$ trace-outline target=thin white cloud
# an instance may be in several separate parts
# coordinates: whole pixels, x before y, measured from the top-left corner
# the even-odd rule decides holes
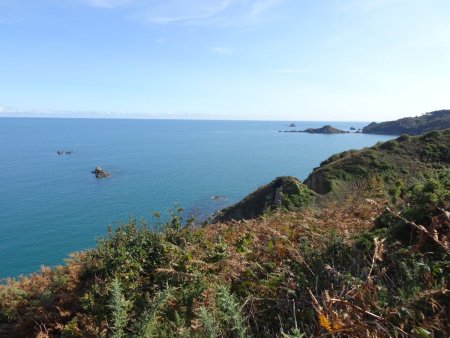
[[[263,13],[267,11],[273,7],[278,5],[281,1],[282,0],[262,0],[258,1],[255,1],[252,6],[250,14],[251,17],[260,17]]]
[[[230,55],[232,52],[233,51],[229,48],[221,47],[212,47],[211,50],[215,53],[221,55]]]
[[[154,41],[156,41],[156,43],[162,46],[166,44],[166,40],[163,38],[158,38]]]
[[[173,24],[194,25],[238,25],[258,23],[271,8],[280,4],[283,0],[174,0],[78,0],[90,6],[104,8],[120,8],[124,10],[127,15],[152,24],[161,25]]]
[[[137,0],[83,0],[85,3],[89,5],[94,7],[109,8],[113,8],[125,6],[130,5],[137,2],[135,1]]]
[[[21,4],[18,2],[11,2],[10,0],[6,1],[7,0],[3,1],[0,0],[0,24],[8,24],[13,23],[19,20],[20,22],[21,18],[20,10]]]
[[[404,2],[408,2],[408,0],[355,0],[352,2],[348,3],[343,6],[345,6],[349,9],[352,10],[356,8],[357,9],[367,12],[378,10],[387,6],[393,5],[397,3]]]
[[[13,112],[14,110],[12,108],[5,106],[0,106],[0,114],[4,114]]]
[[[237,0],[226,0],[212,1],[208,0],[194,1],[189,2],[181,0],[167,0],[163,2],[154,2],[150,3],[143,8],[138,15],[142,17],[147,21],[154,24],[187,23],[192,23],[210,19],[220,14],[229,8]]]
[[[117,111],[102,111],[80,110],[44,109],[19,109],[0,106],[0,117],[26,117],[37,118],[35,117],[44,118],[97,118],[120,119],[199,119],[215,119],[218,117],[216,113],[184,112],[179,111],[162,113],[152,113],[142,112],[136,113]]]
[[[306,70],[299,68],[278,68],[274,70],[276,72],[274,73],[283,74],[299,74],[306,73]]]

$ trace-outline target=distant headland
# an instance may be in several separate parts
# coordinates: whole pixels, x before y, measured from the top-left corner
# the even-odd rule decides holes
[[[304,130],[287,130],[282,132],[286,132],[301,133],[322,134],[339,134],[350,133],[347,131],[342,130],[331,126],[332,125],[325,125],[325,126],[318,128],[308,128]]]
[[[450,128],[450,110],[440,110],[427,113],[420,116],[402,118],[397,120],[378,123],[374,122],[363,128],[362,132],[370,134],[400,135],[403,134],[416,135],[435,130],[441,130]]]

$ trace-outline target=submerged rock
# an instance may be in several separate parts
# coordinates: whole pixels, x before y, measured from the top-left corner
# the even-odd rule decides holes
[[[209,198],[212,200],[217,201],[226,200],[227,198],[226,196],[214,195]]]
[[[68,151],[62,150],[57,150],[57,154],[60,155],[71,155],[73,152],[73,150]]]
[[[111,174],[103,170],[101,167],[97,166],[91,173],[95,175],[95,177],[99,179],[100,178],[105,178],[111,176]]]

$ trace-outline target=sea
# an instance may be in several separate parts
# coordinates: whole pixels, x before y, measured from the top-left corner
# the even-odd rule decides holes
[[[315,128],[328,124],[340,129],[361,128],[369,123],[359,122],[245,121],[150,120],[116,119],[0,118],[0,278],[13,277],[38,271],[41,265],[54,266],[63,263],[70,253],[94,247],[98,239],[106,235],[108,225],[115,227],[132,219],[146,219],[151,226],[154,211],[167,218],[169,208],[182,207],[184,216],[193,215],[201,220],[217,210],[237,202],[251,192],[281,175],[291,175],[304,180],[312,170],[332,154],[351,149],[360,149],[395,137],[353,133],[332,135],[278,132],[293,129],[287,126],[292,122],[296,123],[296,129]],[[92,172],[98,165],[111,174],[108,178],[96,179]]]

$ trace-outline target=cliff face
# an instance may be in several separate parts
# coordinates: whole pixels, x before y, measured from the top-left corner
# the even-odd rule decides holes
[[[332,191],[337,192],[343,188],[356,185],[360,189],[379,180],[378,185],[392,186],[400,182],[411,183],[435,168],[450,168],[450,129],[441,131],[436,131],[414,137],[403,135],[396,139],[385,142],[372,147],[357,151],[353,150],[333,155],[312,172],[304,182],[310,189],[320,194],[325,194]]]
[[[428,113],[418,117],[410,117],[397,120],[378,123],[374,122],[363,128],[362,133],[368,133],[378,134],[397,135],[403,134],[416,135],[435,130],[440,130],[450,128],[450,110],[441,110]]]
[[[213,218],[212,223],[219,222],[224,222],[234,220],[252,219],[261,216],[266,211],[278,208],[284,208],[291,211],[308,205],[313,201],[315,194],[311,191],[296,178],[287,176],[288,177],[279,177],[268,184],[261,187],[236,204],[222,210]]]

